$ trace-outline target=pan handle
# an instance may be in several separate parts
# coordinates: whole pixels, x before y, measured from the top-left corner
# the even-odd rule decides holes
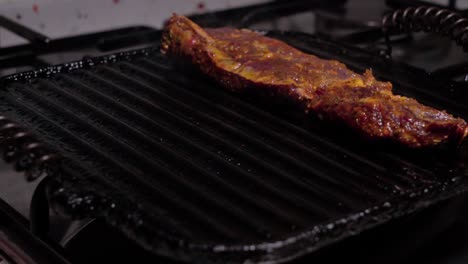
[[[463,47],[464,51],[468,53],[468,18],[465,17],[457,12],[450,10],[436,7],[422,6],[417,7],[411,7],[396,10],[384,16],[382,20],[382,28],[387,48],[386,55],[391,56],[392,50],[390,39],[390,34],[418,32],[422,31],[435,33],[443,35],[455,41],[459,46]]]
[[[29,28],[18,23],[2,15],[0,15],[0,27],[3,27],[8,30],[15,34],[24,38],[33,44],[43,45],[49,43],[50,39],[46,36]]]

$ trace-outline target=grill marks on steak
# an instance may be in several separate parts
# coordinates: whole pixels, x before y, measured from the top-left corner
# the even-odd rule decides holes
[[[188,59],[203,72],[213,78],[229,90],[240,91],[247,89],[263,89],[277,96],[287,97],[302,105],[306,112],[312,112],[326,119],[342,122],[368,138],[387,139],[399,142],[410,147],[418,147],[436,145],[442,142],[453,142],[460,143],[468,133],[466,122],[447,113],[421,104],[414,99],[392,94],[392,83],[377,81],[369,70],[362,74],[355,73],[347,68],[344,64],[334,60],[326,60],[302,52],[282,42],[245,29],[238,30],[229,28],[203,29],[185,17],[174,15],[166,25],[162,43],[162,52]]]

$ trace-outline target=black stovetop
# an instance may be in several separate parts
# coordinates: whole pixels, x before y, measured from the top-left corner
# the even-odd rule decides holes
[[[280,1],[243,8],[192,16],[195,21],[205,26],[222,26],[247,27],[260,30],[300,31],[339,41],[343,41],[344,45],[355,45],[381,56],[386,47],[381,35],[377,34],[383,14],[393,8],[419,4],[430,4],[431,1],[350,1],[337,0],[323,1],[290,1]],[[339,260],[351,260],[363,263],[408,263],[412,262],[441,263],[465,263],[468,259],[468,225],[465,224],[466,216],[461,213],[466,205],[466,197],[462,197],[455,201],[448,202],[390,224],[385,232],[371,231],[333,246],[311,256],[304,258],[296,263],[307,263],[313,260],[322,263],[332,263]],[[158,38],[157,30],[147,27],[130,27],[74,37],[54,40],[30,32],[24,36],[31,40],[31,44],[5,48],[0,48],[0,76],[80,59],[87,56],[103,55],[119,51],[151,46]],[[69,256],[78,263],[87,263],[90,257],[98,263],[111,258],[117,262],[137,256],[142,257],[157,259],[115,233],[115,231],[98,220],[87,222],[84,228],[69,228],[69,220],[54,215],[51,219],[53,229],[68,230],[65,236],[63,231],[51,230],[49,237],[57,243],[67,241],[66,251]],[[433,35],[417,34],[401,34],[393,39],[393,58],[422,68],[428,71],[434,71],[465,62],[467,58],[461,49],[448,40]],[[450,77],[463,81],[467,71],[461,71],[458,75]],[[457,8],[456,1],[446,1],[453,8]],[[5,183],[0,188],[10,188]],[[23,212],[25,208],[14,208]],[[70,233],[79,235],[72,237]],[[161,262],[168,263],[165,258]]]

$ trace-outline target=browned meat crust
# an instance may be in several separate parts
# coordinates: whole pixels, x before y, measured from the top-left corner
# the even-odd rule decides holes
[[[213,78],[229,90],[240,91],[247,89],[266,89],[276,95],[292,99],[304,107],[305,112],[313,112],[322,118],[341,121],[368,138],[390,139],[411,147],[431,146],[444,142],[453,142],[460,143],[468,133],[466,122],[447,113],[421,104],[414,99],[392,94],[392,83],[377,81],[369,70],[362,74],[355,73],[338,61],[321,59],[313,55],[306,54],[278,40],[266,37],[246,29],[219,28],[215,29],[203,29],[185,17],[174,15],[166,25],[163,37],[162,52],[190,59],[201,71]]]

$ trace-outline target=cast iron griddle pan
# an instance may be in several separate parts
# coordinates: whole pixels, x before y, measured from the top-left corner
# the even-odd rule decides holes
[[[2,80],[0,111],[6,118],[0,119],[6,157],[31,176],[46,172],[52,179],[49,189],[49,199],[61,212],[77,217],[100,217],[152,252],[176,259],[202,263],[274,263],[285,262],[381,224],[464,192],[467,186],[465,165],[468,153],[466,146],[418,150],[412,150],[381,142],[367,142],[339,126],[320,121],[282,102],[262,100],[251,94],[234,94],[226,91],[193,69],[174,65],[171,60],[160,55],[158,47],[95,58],[10,76]],[[443,109],[468,119],[467,90],[456,83],[434,80],[423,71],[356,49],[305,34],[271,32],[267,34],[318,56],[340,60],[359,72],[371,67],[379,79],[392,81],[397,93],[413,97],[428,105]]]

